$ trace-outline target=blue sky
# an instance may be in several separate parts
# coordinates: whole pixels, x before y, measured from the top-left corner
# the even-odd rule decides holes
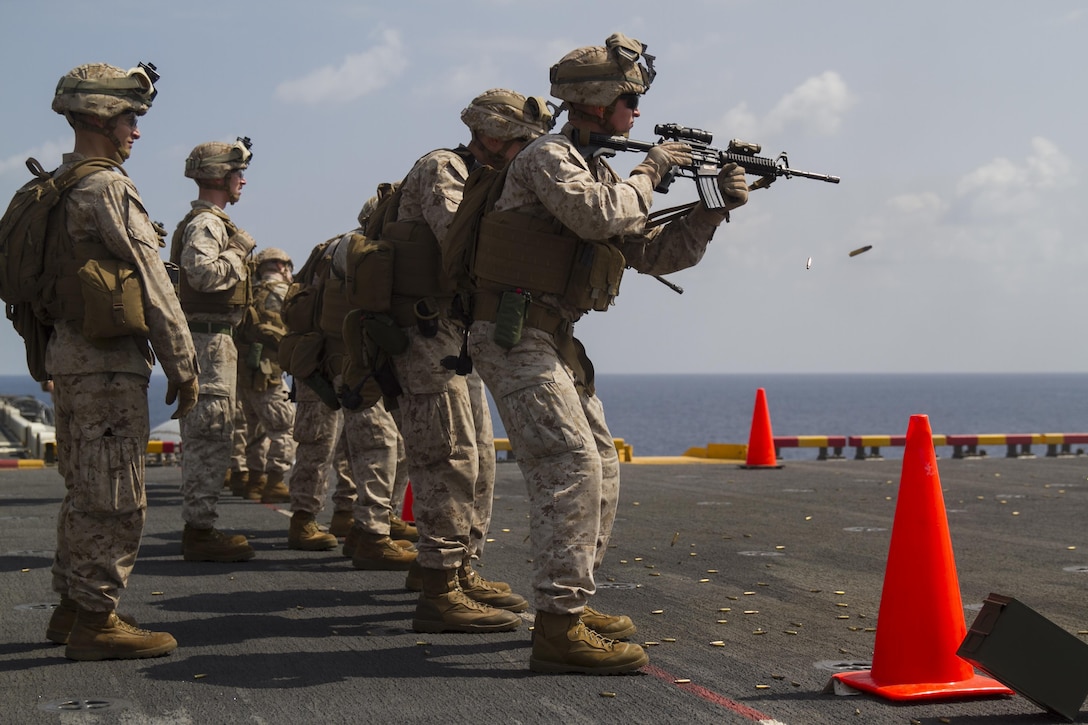
[[[344,0],[156,3],[0,0],[0,60],[6,69],[0,113],[0,191],[8,195],[28,177],[23,162],[33,155],[50,169],[73,144],[70,130],[48,107],[57,78],[85,62],[156,63],[163,78],[127,168],[153,217],[172,230],[195,195],[195,185],[183,176],[183,159],[197,142],[252,137],[254,156],[243,200],[227,211],[264,246],[284,247],[300,264],[314,244],[353,227],[358,210],[379,182],[400,179],[419,155],[469,140],[459,112],[476,95],[494,86],[547,97],[549,67],[575,46],[600,44],[616,30],[647,43],[659,71],[631,137],[652,142],[654,124],[672,122],[713,131],[716,146],[736,137],[762,143],[766,155],[787,151],[793,167],[842,176],[840,185],[784,178],[759,192],[720,229],[700,265],[669,277],[686,290],[680,296],[653,280],[628,272],[615,308],[580,321],[576,331],[601,372],[1038,372],[1082,370],[1088,357],[1088,337],[1079,330],[1088,265],[1085,225],[1086,96],[1076,77],[1088,64],[1088,7],[1071,0],[1029,4],[1004,0],[892,3],[793,0],[627,1],[524,3],[507,0],[377,3]],[[0,370],[22,372],[21,340],[8,325],[0,327]],[[691,181],[682,179],[654,203],[660,209],[695,197]],[[624,153],[613,164],[625,174],[640,158]],[[853,258],[847,253],[865,244],[873,249]]]

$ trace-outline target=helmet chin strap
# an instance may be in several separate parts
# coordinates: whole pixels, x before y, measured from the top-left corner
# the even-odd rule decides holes
[[[618,98],[606,107],[578,107],[574,104],[569,104],[567,110],[569,120],[582,120],[591,122],[597,125],[601,128],[602,132],[608,135],[614,135],[627,136],[630,132],[627,130],[621,131],[612,124],[611,118],[619,100]],[[602,113],[599,115],[582,109],[585,108],[603,108]]]
[[[129,150],[125,148],[115,133],[116,123],[109,123],[101,125],[88,122],[80,115],[67,110],[64,115],[70,126],[74,129],[100,134],[110,141],[116,151],[108,157],[122,165],[131,155]]]

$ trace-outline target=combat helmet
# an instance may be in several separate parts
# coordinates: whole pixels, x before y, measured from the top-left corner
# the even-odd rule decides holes
[[[258,267],[266,262],[275,261],[281,261],[293,269],[293,262],[290,256],[282,249],[269,247],[262,250],[255,255],[254,260]]]
[[[554,124],[552,111],[547,101],[540,97],[528,97],[511,90],[497,88],[486,91],[475,98],[461,113],[461,119],[470,130],[502,141],[519,140],[532,140],[550,131]]]
[[[84,64],[73,69],[59,79],[51,107],[56,113],[64,115],[73,124],[72,112],[108,119],[128,111],[144,116],[158,92],[153,85],[160,77],[154,65],[142,63],[127,71],[111,65],[102,63]]]
[[[648,90],[656,74],[654,67],[654,57],[645,53],[647,45],[619,33],[614,33],[605,42],[605,46],[589,46],[576,49],[566,55],[550,69],[551,95],[568,102],[593,106],[607,107],[613,104],[621,94],[643,94]],[[644,57],[646,66],[637,62]]]
[[[252,157],[251,147],[252,143],[249,137],[238,137],[235,143],[231,144],[223,142],[208,142],[196,145],[185,160],[185,176],[197,180],[218,180],[223,179],[232,172],[243,170],[247,168]]]

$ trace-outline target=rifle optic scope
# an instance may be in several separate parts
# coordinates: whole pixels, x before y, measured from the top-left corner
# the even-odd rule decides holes
[[[705,144],[710,144],[713,140],[713,136],[712,132],[700,129],[685,127],[678,124],[670,123],[668,124],[659,124],[655,126],[654,133],[662,137],[676,141],[692,141]]]

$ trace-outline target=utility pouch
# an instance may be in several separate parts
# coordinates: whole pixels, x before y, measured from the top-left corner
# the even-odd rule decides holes
[[[119,260],[101,260],[89,259],[78,271],[84,305],[83,314],[83,334],[90,340],[130,336],[146,337],[150,333],[145,320],[141,280],[133,265]]]
[[[261,363],[263,348],[263,344],[259,342],[255,342],[250,345],[245,359],[245,363],[248,368],[253,370],[257,370],[261,368]]]
[[[347,251],[346,294],[351,307],[377,312],[388,312],[392,303],[394,277],[394,247],[390,242],[383,240],[371,240],[359,234],[353,234]]]
[[[564,299],[569,304],[583,310],[607,311],[619,292],[620,283],[626,262],[621,252],[612,245],[605,242],[587,242],[579,243]]]
[[[418,300],[414,305],[413,309],[416,319],[417,328],[422,336],[426,338],[432,338],[436,336],[438,331],[438,323],[439,311],[434,298],[426,297]]]
[[[530,293],[517,290],[502,292],[500,299],[495,321],[493,339],[496,344],[505,349],[511,349],[520,341],[524,324],[531,298]]]

